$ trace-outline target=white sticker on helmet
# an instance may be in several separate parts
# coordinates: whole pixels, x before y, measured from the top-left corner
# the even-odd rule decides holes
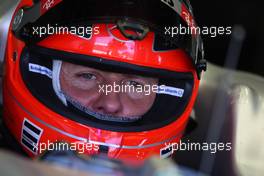
[[[160,158],[163,159],[170,157],[173,153],[173,145],[169,144],[170,145],[164,144],[167,146],[165,147],[160,149]]]
[[[46,67],[42,66],[37,64],[29,63],[29,71],[32,72],[37,73],[48,76],[50,78],[52,78],[52,71]]]
[[[184,91],[184,89],[173,87],[162,85],[158,87],[158,89],[157,93],[160,94],[165,94],[178,97],[183,97]]]
[[[32,152],[32,153],[37,154],[38,154],[38,147],[41,136],[43,132],[43,129],[42,129],[27,119],[25,118],[23,122],[21,134],[21,142],[23,146],[24,146]]]

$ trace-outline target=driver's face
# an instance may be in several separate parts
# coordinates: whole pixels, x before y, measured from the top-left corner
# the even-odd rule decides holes
[[[142,86],[151,85],[149,86],[157,85],[158,79],[144,77],[135,75],[115,73],[103,71],[85,66],[77,65],[66,62],[63,61],[60,74],[60,82],[62,91],[79,102],[86,107],[90,109],[95,112],[114,116],[119,117],[124,117],[141,116],[145,114],[152,106],[156,96],[156,92],[151,92],[147,96],[144,92],[130,91],[120,92],[116,92],[112,91],[107,94],[99,89],[99,86],[108,85],[112,86],[119,85]]]

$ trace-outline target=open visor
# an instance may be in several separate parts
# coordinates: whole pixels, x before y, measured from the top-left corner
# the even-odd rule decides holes
[[[43,4],[42,1],[35,1],[34,7],[19,9],[15,16],[12,28],[16,36],[29,44],[33,44],[39,42],[49,35],[49,33],[39,36],[36,31],[37,28],[51,26],[64,26],[68,27],[73,26],[88,26],[97,23],[106,23],[116,24],[118,28],[126,38],[133,40],[142,40],[150,30],[155,33],[154,51],[161,51],[174,50],[179,48],[184,50],[190,57],[197,70],[198,78],[200,78],[200,73],[206,69],[206,63],[204,59],[203,46],[200,35],[192,32],[191,27],[196,27],[196,23],[194,21],[191,8],[186,1],[179,1],[177,0],[168,2],[160,0],[151,1],[147,0],[117,0],[113,1],[105,0],[100,1],[96,0],[82,1],[78,0],[72,1],[47,1]],[[186,28],[184,33],[179,32],[180,28]],[[127,32],[127,30],[134,31],[133,34]]]
[[[51,110],[65,117],[82,124],[97,128],[115,131],[132,132],[149,130],[159,128],[169,124],[172,122],[177,120],[183,113],[192,95],[194,80],[192,73],[181,73],[160,69],[156,69],[148,67],[139,66],[127,63],[122,63],[97,57],[71,53],[37,46],[28,46],[23,51],[20,60],[20,68],[23,80],[30,91],[36,98]],[[108,72],[115,72],[129,74],[139,75],[145,77],[157,78],[159,87],[154,101],[150,109],[143,114],[141,118],[127,123],[98,118],[97,114],[86,113],[76,106],[66,96],[66,103],[62,100],[54,86],[54,79],[58,73],[54,66],[55,60],[61,62],[65,61],[84,66]]]

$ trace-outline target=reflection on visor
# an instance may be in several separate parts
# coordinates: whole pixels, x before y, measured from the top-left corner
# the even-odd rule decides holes
[[[79,110],[87,114],[96,118],[96,119],[108,121],[115,122],[134,122],[142,118],[141,116],[132,116],[128,117],[120,116],[115,116],[107,114],[104,114],[93,111],[89,108],[83,105],[79,102],[73,98],[68,95],[64,92],[61,91],[60,93],[66,98],[67,102],[68,102],[73,106]]]

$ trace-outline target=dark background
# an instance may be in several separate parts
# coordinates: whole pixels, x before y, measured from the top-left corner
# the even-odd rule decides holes
[[[236,24],[240,24],[245,28],[246,32],[246,38],[243,44],[242,50],[237,67],[237,69],[246,71],[254,73],[260,75],[264,77],[264,53],[264,34],[263,36],[264,29],[264,11],[260,1],[254,0],[249,1],[241,0],[219,1],[213,0],[190,0],[193,7],[194,14],[197,22],[199,26],[225,26],[232,26]],[[212,38],[208,36],[203,36],[205,51],[206,59],[210,62],[223,66],[225,61],[227,50],[230,40],[231,36],[221,35],[216,36],[218,37]]]

